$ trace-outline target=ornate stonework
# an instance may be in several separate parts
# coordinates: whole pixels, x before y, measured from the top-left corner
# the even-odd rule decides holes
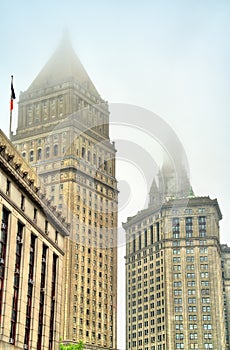
[[[85,344],[101,346],[110,349],[116,347],[116,335],[117,313],[116,309],[117,289],[117,182],[115,176],[115,148],[109,137],[109,113],[107,104],[100,96],[73,50],[69,42],[63,41],[51,59],[38,75],[27,90],[20,95],[19,105],[18,126],[16,134],[12,136],[13,143],[25,159],[35,170],[44,186],[46,195],[51,202],[71,224],[70,238],[66,240],[63,291],[64,299],[62,313],[62,339],[78,340],[82,339]]]

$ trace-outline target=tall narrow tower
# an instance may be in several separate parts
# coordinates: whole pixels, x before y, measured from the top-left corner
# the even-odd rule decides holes
[[[107,103],[103,101],[75,53],[68,39],[63,39],[57,50],[26,91],[20,94],[18,120],[18,127],[16,133],[12,138],[13,143],[23,156],[37,171],[44,183],[47,196],[62,213],[71,224],[71,230],[70,239],[66,240],[63,289],[62,330],[63,339],[78,341],[82,339],[84,343],[98,345],[110,349],[116,347],[116,317],[117,281],[117,252],[116,248],[117,234],[117,182],[115,176],[115,148],[109,137],[109,113]]]

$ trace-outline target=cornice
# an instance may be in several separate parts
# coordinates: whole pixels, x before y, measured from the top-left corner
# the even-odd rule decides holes
[[[57,228],[59,229],[60,233],[63,232],[63,235],[69,235],[70,225],[65,222],[65,218],[61,217],[61,213],[55,209],[57,208],[51,205],[51,201],[47,200],[40,187],[42,185],[33,169],[27,164],[10,142],[0,129],[0,161],[1,167],[36,204]]]

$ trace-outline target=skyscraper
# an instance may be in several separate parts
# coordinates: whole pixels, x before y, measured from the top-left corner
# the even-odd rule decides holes
[[[230,347],[230,248],[226,245],[228,244],[223,244],[221,245],[222,257],[222,266],[223,270],[222,274],[223,278],[224,306],[225,316],[226,338],[227,349],[229,349]]]
[[[126,231],[127,242],[126,247],[126,348],[134,350],[199,349],[226,349],[224,305],[220,239],[219,234],[219,222],[222,217],[217,200],[213,200],[208,197],[197,197],[189,190],[190,186],[187,179],[179,190],[179,197],[168,183],[173,176],[165,176],[163,171],[163,178],[165,182],[165,195],[162,191],[162,186],[158,187],[155,181],[151,187],[149,207],[128,218],[127,222],[122,225]],[[171,171],[167,170],[167,175]]]
[[[117,313],[116,309],[117,289],[117,251],[116,247],[117,233],[117,182],[115,176],[115,148],[109,137],[109,114],[107,102],[103,101],[75,53],[68,38],[64,38],[54,54],[26,91],[21,93],[19,101],[18,124],[16,135],[12,135],[13,142],[17,149],[35,170],[43,181],[47,196],[53,204],[60,210],[72,227],[70,238],[66,240],[64,268],[62,322],[62,338],[70,340],[82,340],[87,344],[93,344],[109,348],[116,348],[116,333]]]

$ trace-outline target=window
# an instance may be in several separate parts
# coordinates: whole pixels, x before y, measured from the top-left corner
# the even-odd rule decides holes
[[[175,315],[175,320],[178,321],[183,321],[183,316],[181,315]]]
[[[182,306],[175,306],[175,310],[174,308],[175,312],[176,313],[182,313],[183,309]]]
[[[192,214],[193,212],[193,210],[189,208],[185,209],[184,213],[187,214]]]
[[[173,262],[179,262],[177,263],[181,262],[181,258],[179,257],[173,257]]]
[[[192,237],[193,233],[193,226],[192,217],[186,217],[185,220],[186,232],[186,236],[187,238]]]
[[[20,206],[21,210],[23,210],[24,212],[25,208],[25,196],[23,195],[21,195],[21,201]]]
[[[33,281],[34,273],[35,250],[35,245],[36,237],[33,235],[31,235],[30,251],[29,266],[29,274],[28,279],[29,277],[28,284],[27,296],[26,317],[26,323],[25,328],[24,343],[28,348],[29,344],[30,337],[31,319],[32,304],[33,290],[33,284],[30,283],[30,281]],[[37,339],[40,339],[40,343],[38,340],[38,345],[37,349],[41,349],[42,348],[38,346],[41,345],[41,337]],[[40,314],[39,312],[39,320],[41,319]],[[40,301],[40,304],[42,301],[44,305],[44,300]],[[39,327],[38,332],[42,329],[40,328]]]
[[[42,150],[40,147],[37,151],[37,160],[41,160],[42,158]]]
[[[188,298],[188,304],[195,304],[196,302],[196,298]]]
[[[200,274],[201,278],[208,278],[209,277],[209,273],[207,272],[201,272]]]
[[[209,286],[209,281],[208,280],[206,281],[201,281],[201,286]]]
[[[58,146],[59,145],[55,144],[53,150],[53,155],[56,156],[58,155]]]
[[[189,306],[188,309],[189,312],[196,312],[197,310],[196,311],[196,306]]]
[[[202,312],[210,312],[211,311],[211,307],[209,306],[202,306]]]
[[[188,295],[193,295],[197,292],[196,291],[192,289],[193,290],[189,289],[188,290]]]
[[[190,330],[197,329],[197,324],[189,324],[189,328]]]
[[[212,333],[204,333],[204,339],[212,339]]]
[[[194,252],[194,248],[188,247],[190,248],[186,248],[186,253],[189,254],[193,254]]]
[[[173,238],[179,238],[180,236],[180,222],[179,218],[173,218],[172,221],[172,226]]]
[[[45,157],[48,158],[50,157],[50,148],[48,145],[45,149]]]
[[[34,212],[33,217],[34,222],[36,222],[37,218],[37,208],[34,208]]]
[[[175,289],[174,291],[174,295],[178,296],[176,295],[182,295],[182,289]]]
[[[6,188],[6,194],[9,195],[10,195],[10,191],[11,183],[9,179],[7,179]]]
[[[203,320],[206,321],[210,321],[211,319],[211,315],[203,315]]]
[[[45,220],[45,233],[48,234],[48,220]]]
[[[198,337],[197,333],[190,333],[189,338],[192,340],[199,338]]]
[[[195,281],[188,281],[187,284],[188,287],[194,287],[196,285]]]
[[[211,330],[212,329],[212,325],[210,324],[203,324],[203,329],[206,330]]]
[[[207,298],[203,297],[202,299],[202,303],[210,303],[210,299],[208,296]]]
[[[194,256],[187,256],[186,258],[186,262],[194,262]]]
[[[182,298],[174,298],[174,304],[182,304]]]
[[[179,340],[183,340],[184,338],[184,334],[182,333],[176,333],[176,339]]]
[[[205,237],[206,235],[206,218],[205,216],[201,216],[199,217],[198,218],[199,232],[199,236],[201,237]]]
[[[201,263],[200,268],[204,270],[208,270],[208,264],[202,264]]]
[[[174,283],[174,287],[181,287],[182,286],[182,282],[180,281],[175,281]]]
[[[197,319],[197,315],[189,315],[189,321],[196,321]]]
[[[29,154],[29,160],[31,163],[34,159],[34,152],[32,149]]]

